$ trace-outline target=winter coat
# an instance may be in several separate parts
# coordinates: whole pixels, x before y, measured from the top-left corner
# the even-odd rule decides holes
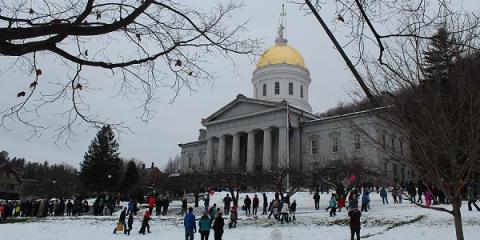
[[[251,199],[250,198],[246,198],[244,201],[244,204],[246,208],[249,208],[251,205]]]
[[[119,222],[125,222],[126,216],[126,212],[123,210],[120,215],[119,220]]]
[[[196,231],[195,216],[194,214],[189,212],[189,213],[186,214],[184,220],[184,226],[187,231],[191,231],[195,229]]]
[[[253,200],[253,208],[258,208],[259,204],[259,200],[258,197],[254,197]]]
[[[133,215],[129,215],[127,224],[130,228],[133,224],[133,219],[134,221]]]
[[[238,215],[237,208],[236,209],[235,207],[231,209],[230,214],[230,219],[232,220],[236,220],[238,219]]]
[[[283,214],[284,213],[289,213],[289,205],[286,203],[284,203],[282,207],[280,212]]]
[[[314,200],[316,201],[320,200],[320,195],[317,193],[315,193],[313,197]]]
[[[204,199],[204,206],[209,206],[210,200],[211,199],[207,196],[208,197]]]
[[[360,221],[361,213],[357,208],[350,210],[348,214],[350,218],[350,228],[353,229],[360,229]]]
[[[336,208],[337,206],[337,202],[335,197],[332,197],[329,202],[329,207]]]
[[[266,194],[263,194],[263,206],[266,207],[268,206],[268,202]]]
[[[226,196],[223,200],[224,205],[229,207],[232,201],[232,199],[229,195],[227,198]]]
[[[380,196],[384,198],[387,197],[387,192],[385,188],[382,188],[380,191]]]
[[[424,195],[425,195],[425,200],[427,201],[429,201],[433,200],[433,197],[430,191],[426,191]]]
[[[185,198],[182,202],[182,208],[186,209],[187,207],[187,202]]]
[[[342,208],[345,207],[345,198],[343,197],[339,199],[338,202],[338,208]]]
[[[217,216],[214,221],[212,229],[216,232],[223,233],[224,221],[223,217],[219,216]]]
[[[362,204],[368,204],[370,201],[369,195],[367,194],[363,194],[362,197]]]
[[[202,232],[208,232],[210,230],[211,226],[211,222],[208,216],[202,216],[198,223],[199,227],[199,231]]]
[[[148,200],[148,202],[149,208],[153,208],[155,205],[155,200],[154,196],[150,196]]]
[[[475,201],[476,199],[473,191],[471,187],[468,187],[467,191],[467,195],[468,201]]]
[[[296,211],[296,207],[297,205],[295,201],[290,205],[290,210],[291,212],[295,212]]]

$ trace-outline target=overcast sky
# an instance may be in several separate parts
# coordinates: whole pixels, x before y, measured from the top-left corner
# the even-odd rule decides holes
[[[207,85],[195,93],[183,91],[173,104],[168,104],[168,96],[155,104],[156,117],[147,124],[138,119],[139,112],[134,110],[135,105],[125,98],[113,98],[116,89],[106,88],[96,94],[110,97],[106,100],[100,100],[94,103],[100,114],[123,121],[134,133],[123,133],[118,136],[120,145],[121,156],[127,158],[135,158],[144,162],[148,165],[152,162],[163,167],[169,158],[179,154],[180,150],[177,144],[197,140],[198,130],[202,128],[201,120],[231,101],[240,93],[251,97],[253,92],[250,80],[258,57],[252,60],[242,56],[234,58],[238,65],[238,74],[224,59],[214,60],[208,68],[217,75],[215,82]],[[326,35],[312,16],[298,10],[298,6],[286,3],[287,19],[286,34],[289,44],[300,51],[310,72],[312,80],[309,91],[309,100],[314,112],[321,112],[336,105],[339,101],[351,101],[349,91],[355,87],[355,83],[339,54],[332,46]],[[23,125],[9,122],[8,129],[0,129],[0,150],[8,151],[11,157],[23,157],[30,161],[46,161],[58,163],[65,162],[78,167],[97,130],[79,127],[73,141],[66,146],[62,144],[55,144],[52,130],[44,130],[41,136],[26,140],[31,135]],[[263,39],[263,50],[273,45],[282,1],[270,1],[247,0],[244,8],[235,13],[235,19],[250,19],[248,35]],[[0,106],[2,110],[14,101],[14,95],[19,89],[17,72],[0,75]],[[49,63],[47,59],[40,59],[44,72],[53,71],[63,71],[61,62]],[[109,81],[107,75],[93,71],[84,77],[105,81]],[[40,116],[46,121],[61,121],[57,115],[49,114]],[[334,16],[326,19],[334,29]],[[171,96],[170,89],[164,89],[161,94]],[[5,58],[0,58],[0,67],[5,68]],[[328,8],[321,11],[327,12]],[[53,108],[62,104],[58,103]]]

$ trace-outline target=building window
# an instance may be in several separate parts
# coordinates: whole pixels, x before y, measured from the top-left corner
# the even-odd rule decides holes
[[[354,150],[360,150],[361,148],[361,141],[360,134],[356,133],[353,137],[354,137]]]
[[[316,138],[312,138],[311,141],[311,154],[314,155],[318,154],[318,140]]]
[[[202,152],[199,152],[199,166],[202,170],[204,166],[204,158],[205,154],[202,150]]]
[[[391,150],[394,154],[396,152],[395,143],[395,137],[392,136],[391,141]]]
[[[289,95],[293,95],[293,83],[289,83]]]
[[[383,131],[382,130],[381,137],[381,143],[383,148],[386,148],[386,133]]]
[[[188,159],[188,165],[189,169],[192,169],[193,167],[193,161],[191,156],[189,156]]]
[[[275,94],[280,94],[280,83],[279,82],[275,82],[274,91]]]
[[[333,135],[332,138],[332,151],[333,153],[337,153],[339,150],[339,139],[338,135]]]
[[[399,144],[400,156],[403,156],[404,152],[403,154],[403,141],[404,140],[400,139]]]
[[[301,85],[300,88],[300,97],[303,98],[303,85]]]
[[[262,91],[262,95],[265,96],[267,95],[267,84],[263,84]]]

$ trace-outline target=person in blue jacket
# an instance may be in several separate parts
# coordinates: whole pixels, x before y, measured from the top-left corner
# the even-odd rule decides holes
[[[185,239],[188,240],[194,240],[194,234],[196,231],[196,227],[195,216],[193,213],[193,209],[191,206],[188,210],[188,212],[185,216],[184,220],[185,234]]]

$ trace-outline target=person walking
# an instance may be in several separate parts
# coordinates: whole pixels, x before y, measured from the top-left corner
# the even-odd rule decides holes
[[[330,217],[336,216],[336,212],[337,202],[336,197],[334,193],[332,193],[331,198],[329,202],[330,213]]]
[[[209,208],[210,200],[208,192],[207,195],[205,199],[204,200],[203,199],[204,203],[205,212],[208,212]]]
[[[230,214],[230,222],[228,226],[230,227],[228,228],[236,228],[237,221],[238,219],[238,214],[237,209],[234,205],[231,209]]]
[[[428,190],[426,190],[424,194],[425,198],[426,207],[429,208],[432,202],[433,198],[432,193]]]
[[[212,229],[214,230],[214,240],[221,240],[223,235],[224,229],[224,220],[220,211],[219,213],[218,211],[217,216],[214,221]]]
[[[294,221],[296,220],[295,214],[297,205],[296,200],[293,200],[292,204],[291,204],[289,209],[290,213],[288,214],[290,214],[290,218]]]
[[[228,193],[224,199],[223,198],[224,208],[224,212],[225,214],[229,214],[231,202],[232,202],[232,198],[231,198]]]
[[[381,187],[383,188],[380,191],[380,195],[382,199],[383,204],[389,204],[388,201],[387,195],[387,191],[386,191],[385,187]]]
[[[251,213],[251,200],[247,194],[246,197],[244,201],[244,205],[246,214],[248,217]]]
[[[345,201],[346,203],[345,197],[344,197],[340,195],[339,200],[338,198],[337,206],[338,212],[341,212],[341,210],[344,206],[345,208]]]
[[[163,205],[163,213],[162,213],[165,217],[168,213],[169,203],[169,199],[166,197],[164,197],[162,207]]]
[[[201,240],[208,240],[210,232],[211,225],[211,221],[209,217],[207,212],[204,212],[198,223],[199,227],[199,231],[201,238]]]
[[[195,216],[193,213],[193,209],[191,206],[188,210],[188,212],[185,216],[184,219],[185,235],[185,239],[188,240],[194,240],[194,234],[196,231]]]
[[[151,219],[149,212],[150,211],[145,211],[143,218],[141,227],[139,231],[139,233],[144,235],[145,234],[145,230],[147,230],[148,233],[151,233],[150,230],[149,222]]]
[[[359,208],[352,208],[349,212],[348,214],[350,218],[350,226],[351,240],[354,240],[354,235],[356,235],[357,236],[357,240],[360,240],[360,231],[361,225],[360,221],[361,213],[358,209]]]
[[[281,212],[281,221],[282,225],[284,220],[285,220],[287,224],[289,221],[289,206],[288,202],[284,202],[282,205],[280,212]]]
[[[262,198],[263,196],[263,208],[262,215],[266,215],[267,214],[268,204],[268,200],[266,194],[267,193],[263,193]]]
[[[320,196],[318,191],[316,191],[313,197],[314,200],[315,210],[319,210],[320,208],[319,202],[320,200]]]
[[[133,212],[130,212],[129,215],[127,222],[127,227],[129,228],[126,228],[124,233],[130,235],[130,232],[132,229],[134,217],[133,216]]]
[[[476,203],[477,199],[476,198],[472,187],[470,185],[467,189],[468,206],[468,210],[471,211],[472,211],[472,205],[471,207],[472,203],[477,210],[478,211],[480,211],[480,209]]]
[[[155,199],[154,195],[150,195],[148,199],[148,204],[149,210],[148,210],[150,215],[152,215],[153,209],[155,206]]]
[[[126,223],[125,219],[126,221],[126,214],[127,208],[125,207],[122,211],[120,215],[118,224],[120,224],[124,227],[123,228],[124,233],[126,233],[127,229]],[[117,229],[116,226],[113,232],[115,235],[117,230]]]
[[[364,212],[368,212],[368,204],[370,200],[367,192],[364,192],[362,196],[361,202],[362,200],[361,212],[366,211]]]
[[[181,211],[180,215],[185,215],[187,212],[187,201],[185,198],[182,200]]]
[[[257,211],[259,206],[259,197],[258,199],[257,194],[254,194],[253,202],[252,203],[252,207],[253,215],[257,215]]]

